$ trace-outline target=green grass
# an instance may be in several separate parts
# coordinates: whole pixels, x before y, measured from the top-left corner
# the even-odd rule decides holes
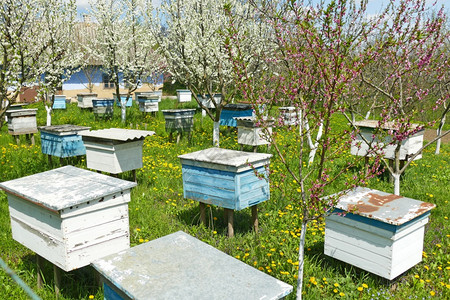
[[[235,213],[235,238],[227,238],[223,209],[207,206],[208,226],[200,225],[198,203],[183,198],[181,171],[178,155],[212,147],[212,121],[196,113],[192,143],[183,138],[179,144],[169,143],[164,127],[164,119],[161,111],[155,116],[141,114],[136,107],[128,108],[126,125],[120,122],[120,109],[116,107],[114,117],[109,120],[95,120],[91,111],[79,109],[75,104],[70,104],[67,110],[53,112],[53,124],[72,124],[89,126],[93,129],[116,127],[148,129],[155,131],[157,135],[147,138],[144,143],[143,156],[144,167],[138,171],[138,186],[132,190],[132,200],[129,204],[131,242],[132,246],[181,230],[186,232],[244,262],[294,286],[296,282],[300,220],[298,216],[298,206],[290,199],[292,192],[280,174],[284,172],[278,160],[274,157],[271,163],[271,169],[276,171],[271,178],[271,200],[259,205],[260,233],[256,234],[250,230],[251,214],[249,208]],[[324,223],[319,221],[310,224],[307,230],[304,299],[395,299],[450,298],[449,213],[450,145],[444,145],[439,156],[435,156],[433,147],[426,150],[422,158],[411,165],[402,178],[401,194],[405,196],[437,204],[426,227],[423,262],[391,282],[323,255]],[[36,266],[34,253],[13,240],[11,234],[7,198],[5,192],[0,192],[0,257],[31,287],[44,299],[54,299],[52,266],[48,263],[44,270],[45,286],[41,289],[36,289]],[[59,160],[53,159],[53,166],[48,165],[47,157],[41,153],[39,134],[36,135],[36,145],[31,147],[23,137],[19,147],[3,127],[0,134],[0,166],[1,182],[48,170],[60,165]],[[88,299],[91,294],[96,299],[103,299],[102,289],[96,283],[94,271],[89,267],[63,274],[61,299]],[[0,299],[27,299],[26,295],[4,272],[0,270]],[[236,134],[221,127],[221,148],[239,149]],[[382,175],[369,181],[369,187],[390,192],[394,190],[386,175]],[[83,157],[65,159],[62,163],[87,168]],[[38,109],[38,125],[45,125],[45,110],[41,104],[34,104]],[[163,100],[159,109],[176,107],[176,100]],[[349,154],[334,163],[338,165],[355,158]],[[131,172],[125,172],[120,178],[132,180]],[[279,131],[289,142],[290,132]],[[197,107],[193,102],[178,107]],[[344,126],[344,122],[336,120],[336,126]],[[294,299],[295,291],[289,297]]]

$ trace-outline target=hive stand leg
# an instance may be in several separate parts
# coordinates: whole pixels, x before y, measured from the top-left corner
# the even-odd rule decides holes
[[[244,145],[242,144],[240,144],[240,151],[243,151],[244,147]]]
[[[64,162],[62,157],[60,157],[59,161],[60,159],[60,165],[62,166]]]
[[[133,178],[135,183],[136,182],[137,184],[137,178],[136,169],[133,169],[132,172]]]
[[[55,265],[54,266],[54,275],[55,293],[57,298],[59,298],[60,293],[61,281],[61,272],[60,268]]]
[[[181,138],[182,134],[183,133],[177,133],[177,137],[176,142],[178,144]]]
[[[234,211],[230,209],[225,209],[227,215],[228,231],[228,237],[233,237],[234,235],[234,229],[233,225],[234,221]]]
[[[169,142],[172,143],[173,137],[173,132],[170,132],[169,135]]]
[[[43,287],[43,280],[42,276],[43,262],[44,262],[42,257],[38,255],[36,255],[37,273],[37,288],[39,288],[39,289]]]
[[[256,233],[258,233],[259,229],[258,211],[257,206],[258,205],[255,205],[251,207],[252,213],[252,222],[253,228]]]
[[[199,202],[200,214],[200,219],[201,223],[203,223],[206,227],[206,207],[205,203],[201,202]]]
[[[259,146],[253,146],[253,152],[256,153],[257,151],[257,147]]]
[[[51,168],[52,166],[52,159],[51,155],[47,155],[48,159],[48,163]]]
[[[20,136],[18,135],[14,136],[16,137],[16,144],[19,145],[20,145]]]

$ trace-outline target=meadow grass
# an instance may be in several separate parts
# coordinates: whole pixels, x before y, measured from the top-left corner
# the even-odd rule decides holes
[[[294,191],[290,190],[282,175],[285,171],[276,157],[271,160],[271,199],[259,205],[260,232],[256,234],[251,229],[251,214],[249,208],[235,213],[235,238],[227,238],[223,209],[207,205],[207,226],[200,224],[198,202],[183,198],[181,167],[178,155],[212,147],[212,121],[197,111],[191,143],[184,137],[179,144],[169,142],[165,131],[163,114],[159,111],[156,116],[141,113],[136,107],[128,108],[126,124],[120,121],[120,109],[115,107],[113,119],[95,119],[91,111],[79,109],[76,104],[70,104],[66,110],[54,111],[52,124],[71,124],[89,126],[93,129],[116,127],[154,130],[156,135],[146,138],[143,148],[143,168],[137,171],[138,186],[133,188],[129,205],[130,225],[130,240],[132,246],[181,230],[258,269],[290,284],[295,287],[298,267],[298,247],[300,232],[300,221]],[[423,158],[413,163],[402,177],[401,194],[408,197],[437,204],[426,227],[423,261],[393,281],[389,281],[323,255],[324,233],[324,220],[310,223],[306,235],[306,249],[304,299],[397,299],[450,298],[449,212],[450,148],[448,144],[442,147],[440,155],[434,156],[434,147],[428,148],[423,154]],[[45,281],[44,288],[37,290],[36,285],[36,273],[35,254],[12,239],[6,193],[0,192],[0,256],[42,299],[54,299],[53,272],[51,265],[47,263],[43,273]],[[4,125],[0,134],[0,166],[1,182],[45,171],[60,166],[59,159],[53,159],[53,166],[49,165],[46,155],[41,154],[39,134],[36,134],[36,145],[32,146],[23,138],[18,146]],[[63,274],[61,299],[103,299],[103,290],[98,285],[91,266]],[[0,269],[0,299],[27,299],[26,295],[9,277],[4,271]],[[235,132],[221,127],[221,148],[239,149]],[[367,183],[372,188],[392,193],[393,187],[384,173]],[[63,159],[63,164],[69,164],[86,169],[85,157]],[[45,110],[40,102],[31,106],[39,108],[37,117],[38,125],[45,125]],[[175,108],[177,101],[165,99],[160,104],[160,109]],[[333,163],[337,166],[355,158],[348,152]],[[288,144],[291,137],[289,131],[280,131]],[[119,176],[128,180],[133,179],[130,171]],[[335,126],[345,126],[343,119],[335,119]],[[177,107],[194,108],[197,104],[187,103]],[[295,290],[288,298],[294,299]],[[328,192],[337,192],[332,186]]]

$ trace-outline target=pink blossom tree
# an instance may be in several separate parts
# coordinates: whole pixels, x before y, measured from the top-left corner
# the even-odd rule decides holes
[[[233,63],[236,76],[235,81],[245,98],[254,104],[258,120],[285,170],[283,177],[288,190],[294,191],[292,200],[298,204],[301,223],[301,234],[299,244],[299,263],[297,289],[297,300],[302,298],[305,235],[308,223],[331,213],[339,195],[358,185],[366,185],[368,178],[381,173],[382,145],[365,141],[372,146],[367,150],[367,157],[373,156],[370,166],[362,167],[361,157],[345,158],[359,131],[355,126],[346,127],[333,125],[351,108],[352,103],[361,103],[368,96],[360,87],[362,78],[367,85],[367,76],[364,72],[375,66],[386,55],[390,54],[395,57],[394,48],[401,49],[402,45],[432,34],[430,28],[439,29],[443,17],[440,12],[435,18],[422,16],[421,23],[409,18],[423,0],[402,1],[398,7],[392,3],[375,20],[367,17],[367,1],[335,0],[313,6],[309,1],[253,2],[272,26],[276,36],[277,50],[274,55],[264,57],[266,66],[258,78],[249,75],[243,54],[239,51],[241,39],[238,33],[239,29],[230,18],[227,47],[229,56]],[[297,123],[299,128],[288,132],[294,137],[288,140],[277,130],[267,131],[268,123],[257,108],[262,104],[270,106],[287,102],[296,107],[299,113]],[[317,149],[318,160],[309,160],[311,145],[307,141],[308,135],[317,137],[313,144]],[[392,29],[410,28],[409,34],[404,37]],[[275,126],[284,126],[280,115],[275,115]],[[419,57],[420,64],[428,64],[429,55]],[[343,191],[334,197],[323,197],[337,189]],[[433,38],[416,44],[422,45],[431,43]],[[391,115],[401,121],[396,109]],[[438,40],[430,49],[435,49],[440,46]],[[353,97],[354,102],[349,102],[348,97]],[[347,118],[351,125],[353,118]],[[304,126],[306,119],[309,126]],[[418,91],[419,96],[425,92]]]

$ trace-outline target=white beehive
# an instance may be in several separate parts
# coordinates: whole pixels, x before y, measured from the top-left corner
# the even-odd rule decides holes
[[[192,95],[190,90],[186,90],[178,89],[177,92],[177,98],[179,103],[188,102],[192,101],[191,100]]]
[[[340,198],[333,215],[326,217],[325,241],[324,254],[353,265],[357,267],[390,280],[395,278],[421,261],[422,257],[424,234],[424,226],[428,221],[429,211],[436,205],[367,188],[357,187]]]
[[[150,136],[156,133],[152,131],[135,130],[116,128],[105,129],[80,133],[86,148],[86,159],[88,168],[111,173],[116,174],[127,171],[142,168],[142,152],[143,142],[146,136]]]
[[[257,146],[270,144],[270,143],[264,134],[263,128],[256,126],[254,117],[236,117],[237,126],[238,130],[238,143],[244,145]],[[270,136],[272,132],[272,127],[267,128],[269,134]]]
[[[20,243],[65,271],[69,271],[88,265],[93,261],[107,255],[129,248],[129,236],[128,203],[130,199],[130,189],[137,184],[130,182],[70,166],[60,168],[6,182],[0,183],[0,187],[7,193],[8,198],[12,232],[13,238]]]
[[[384,147],[384,157],[388,159],[395,159],[395,153],[396,145],[388,145],[392,140],[390,136],[386,136],[383,141],[378,139],[373,140],[374,131],[379,127],[378,121],[374,120],[365,120],[361,121],[355,122],[355,126],[359,127],[360,132],[357,136],[356,140],[352,142],[351,151],[351,155],[366,156],[369,146],[364,140],[362,136],[370,143],[378,144],[380,147]],[[423,144],[423,139],[424,131],[423,129],[410,136],[401,143],[400,154],[400,160],[407,160],[409,156],[413,155],[421,149]],[[380,129],[384,131],[391,130],[395,130],[395,128],[391,126],[384,126]],[[415,160],[419,159],[423,156],[420,154],[415,157]],[[415,127],[420,126],[412,124]]]
[[[93,108],[93,105],[92,100],[96,98],[98,94],[94,93],[79,93],[81,94],[77,94],[78,106],[78,107],[83,108]]]
[[[6,113],[8,125],[8,132],[12,135],[30,134],[38,132],[36,119],[37,109],[15,109],[13,110],[7,110]]]

